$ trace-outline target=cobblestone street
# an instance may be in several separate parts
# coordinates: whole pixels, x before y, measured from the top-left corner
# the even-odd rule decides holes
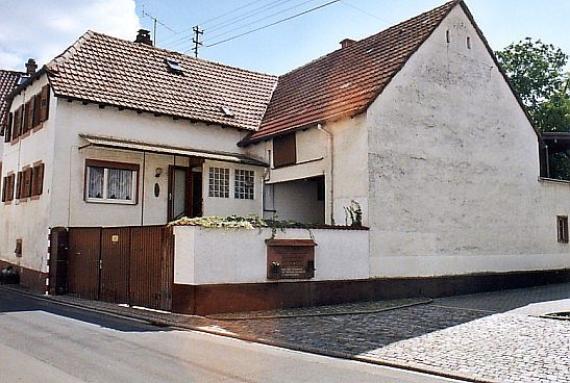
[[[359,314],[331,315],[266,319],[255,318],[247,320],[217,321],[215,325],[237,334],[329,352],[340,352],[367,359],[480,379],[499,382],[570,382],[570,322],[531,317],[523,313],[512,314],[507,311],[535,303],[570,298],[570,284],[548,286],[444,298],[428,303],[382,312]],[[361,304],[358,309],[365,311],[367,304]]]

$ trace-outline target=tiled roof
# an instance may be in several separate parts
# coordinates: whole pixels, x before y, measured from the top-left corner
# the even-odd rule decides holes
[[[280,77],[270,103],[259,130],[249,135],[244,144],[258,141],[302,127],[346,116],[353,116],[365,111],[413,54],[432,33],[455,6],[462,2],[455,0],[367,38],[354,42],[347,47],[337,50],[306,65]]]
[[[18,80],[23,73],[14,71],[2,70],[0,68],[0,125],[3,130],[4,124],[4,120],[6,116],[7,108],[6,97],[15,89]]]
[[[277,80],[274,76],[252,72],[194,58],[183,54],[88,31],[73,45],[47,65],[48,74],[54,93],[58,96],[184,118],[250,130],[254,130],[259,127]],[[165,61],[168,57],[176,60],[182,66],[183,74],[170,73]],[[226,114],[221,108],[226,107]]]

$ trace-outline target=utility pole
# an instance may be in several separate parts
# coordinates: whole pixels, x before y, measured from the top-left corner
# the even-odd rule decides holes
[[[198,25],[197,25],[193,27],[194,35],[193,39],[192,40],[194,44],[194,48],[192,49],[194,52],[196,58],[198,58],[199,48],[199,47],[203,45],[202,41],[201,40],[201,35],[203,35],[205,30],[201,30]]]

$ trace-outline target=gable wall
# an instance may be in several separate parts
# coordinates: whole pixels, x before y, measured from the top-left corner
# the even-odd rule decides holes
[[[570,267],[570,247],[557,243],[556,228],[556,214],[570,214],[570,189],[567,184],[539,184],[539,158],[537,136],[476,32],[461,8],[456,7],[427,41],[414,55],[367,112],[370,139],[368,161],[370,176],[371,274],[376,277],[398,276],[402,277],[559,268]],[[446,42],[446,30],[450,32],[451,43]],[[467,48],[467,36],[471,38],[472,49]]]

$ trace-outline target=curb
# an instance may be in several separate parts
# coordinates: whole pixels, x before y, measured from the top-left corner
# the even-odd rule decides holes
[[[159,327],[168,327],[175,330],[186,331],[193,331],[261,344],[276,347],[323,356],[355,361],[424,374],[471,383],[500,383],[495,381],[478,378],[456,373],[450,373],[436,369],[430,369],[420,365],[412,363],[405,364],[386,360],[357,355],[336,351],[319,349],[286,342],[276,341],[244,335],[240,335],[211,329],[201,326],[194,326],[177,324],[172,322],[145,318],[141,315],[129,315],[128,313],[120,314],[104,308],[94,308],[78,303],[64,302],[49,296],[26,291],[19,288],[9,287],[3,285],[2,287],[19,294],[25,295],[35,299],[65,306],[77,308],[93,312],[102,313],[116,318],[132,320],[140,323],[144,323]],[[398,307],[388,309],[393,310]]]

